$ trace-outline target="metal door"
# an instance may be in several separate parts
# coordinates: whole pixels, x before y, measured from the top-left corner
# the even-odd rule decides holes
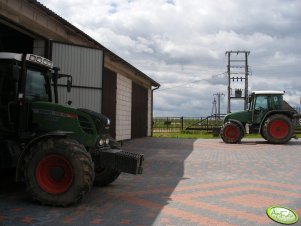
[[[110,118],[111,124],[110,129],[110,133],[113,138],[116,138],[116,98],[117,80],[117,76],[116,72],[111,71],[110,69],[104,68],[103,81],[103,91],[102,110],[102,114]]]
[[[52,42],[52,48],[51,57],[55,67],[60,67],[60,73],[72,75],[73,81],[72,89],[70,93],[67,92],[66,86],[66,80],[62,79],[58,81],[59,87],[58,86],[59,100],[59,104],[66,104],[70,99],[72,102],[72,106],[93,110],[100,113],[101,112],[102,98],[102,85],[103,63],[103,50],[88,48],[85,47],[61,43]]]
[[[145,88],[133,82],[132,85],[132,107],[131,128],[131,136],[132,138],[145,137],[147,136],[147,128],[148,122],[147,118],[148,114],[148,90]]]

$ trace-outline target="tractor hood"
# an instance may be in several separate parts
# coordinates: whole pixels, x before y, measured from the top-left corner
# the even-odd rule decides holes
[[[97,112],[87,109],[82,108],[78,108],[77,110],[84,113],[89,115],[92,119],[94,122],[96,129],[99,134],[108,133],[110,126],[110,119],[107,117]]]
[[[101,114],[91,110],[80,108],[76,108],[64,105],[57,104],[46,102],[37,101],[32,103],[32,107],[35,118],[43,116],[41,119],[43,119],[43,123],[39,123],[41,127],[46,126],[53,129],[55,129],[54,126],[58,129],[57,127],[62,127],[67,124],[70,125],[70,123],[66,123],[72,119],[74,120],[78,120],[81,126],[84,130],[90,134],[94,133],[93,131],[95,127],[98,134],[102,134],[108,132],[110,125],[110,120],[105,116]]]
[[[52,122],[59,122],[60,119],[66,119],[64,118],[71,119],[77,119],[77,113],[76,109],[69,106],[67,106],[56,104],[49,102],[39,101],[35,101],[31,103],[31,107],[33,112],[35,116],[40,116],[47,121]]]
[[[37,131],[45,132],[54,131],[63,131],[70,132],[70,137],[75,139],[87,147],[95,147],[95,145],[99,139],[99,135],[104,135],[109,134],[110,120],[105,116],[99,113],[86,109],[79,108],[47,102],[36,101],[31,103],[32,112],[33,114],[32,121]]]
[[[244,124],[248,122],[250,119],[251,115],[251,111],[247,110],[245,111],[243,111],[231,113],[227,114],[224,119],[224,122],[226,122],[232,119],[235,120],[239,121]]]

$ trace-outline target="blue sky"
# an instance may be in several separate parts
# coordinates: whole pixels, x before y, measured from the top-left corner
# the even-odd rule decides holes
[[[40,0],[40,2],[108,48],[162,85],[160,89],[154,92],[154,116],[206,116],[211,113],[214,94],[219,92],[227,95],[227,78],[226,73],[227,58],[224,51],[235,50],[250,50],[249,61],[251,76],[249,76],[249,90],[286,90],[285,99],[294,106],[300,106],[301,88],[301,0],[255,0],[251,1],[241,0],[158,0],[149,1],[143,0],[93,0],[88,2],[81,0]],[[232,111],[241,110],[243,106],[243,101],[232,102]],[[226,97],[221,98],[221,112],[225,114],[227,103]],[[243,88],[243,84],[235,84],[232,88]]]

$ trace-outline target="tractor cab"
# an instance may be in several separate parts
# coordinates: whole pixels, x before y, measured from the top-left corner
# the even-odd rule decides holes
[[[31,103],[39,101],[44,102],[52,102],[53,97],[57,101],[57,80],[60,76],[58,73],[58,69],[52,71],[53,67],[53,63],[49,60],[45,58],[31,54],[22,55],[24,54],[8,53],[2,52],[0,56],[0,128],[1,134],[8,135],[18,135],[20,139],[25,136],[31,128],[32,118],[30,107]],[[53,80],[53,93],[51,89],[51,83]],[[70,77],[68,81],[70,85]]]
[[[255,91],[250,95],[249,100],[249,112],[251,112],[251,119],[249,123],[254,124],[260,124],[262,121],[267,112],[274,110],[280,110],[282,107],[283,97],[284,91]]]

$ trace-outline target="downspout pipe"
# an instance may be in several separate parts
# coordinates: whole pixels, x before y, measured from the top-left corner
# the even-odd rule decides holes
[[[160,88],[160,84],[158,85],[153,89],[152,88],[151,95],[151,99],[152,97],[151,102],[151,136],[153,136],[153,95],[154,91]]]

